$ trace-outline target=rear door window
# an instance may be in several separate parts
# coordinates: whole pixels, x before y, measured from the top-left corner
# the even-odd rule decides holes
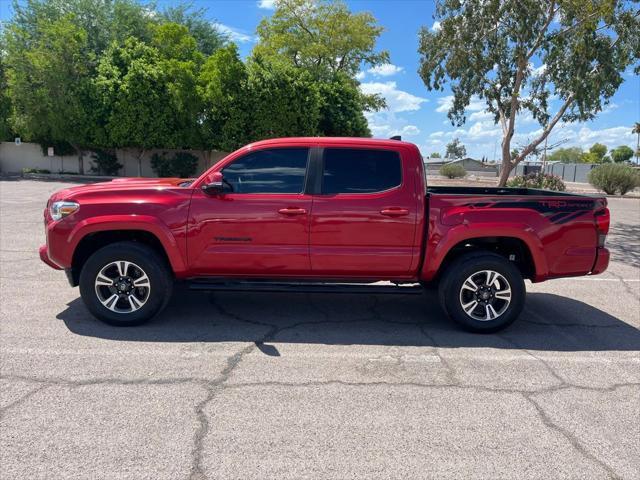
[[[337,194],[344,193],[353,194],[372,193],[386,191],[402,184],[401,161],[398,152],[386,150],[338,148],[324,148],[323,161],[324,165],[322,181],[322,194]]]

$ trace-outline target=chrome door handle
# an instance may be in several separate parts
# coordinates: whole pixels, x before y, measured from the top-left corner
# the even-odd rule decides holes
[[[288,208],[283,208],[278,210],[278,213],[289,216],[299,215],[303,215],[307,213],[306,209],[300,208],[286,207]]]
[[[383,215],[391,217],[396,217],[405,216],[409,214],[409,210],[405,208],[394,207],[391,207],[380,210],[382,211],[379,212]]]

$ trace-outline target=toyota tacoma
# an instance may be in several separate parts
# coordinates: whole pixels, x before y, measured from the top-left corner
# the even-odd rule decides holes
[[[523,188],[427,187],[423,161],[417,146],[403,141],[356,138],[286,138],[256,142],[231,153],[195,180],[128,178],[64,189],[52,195],[45,209],[46,244],[40,248],[41,259],[52,268],[64,270],[71,286],[78,286],[87,309],[98,319],[119,326],[140,324],[157,314],[169,301],[175,280],[188,283],[191,288],[204,290],[381,293],[420,293],[425,286],[438,285],[441,306],[448,316],[470,331],[494,332],[514,322],[525,303],[525,278],[537,283],[554,278],[598,274],[607,268],[610,253],[604,246],[610,219],[605,198]]]

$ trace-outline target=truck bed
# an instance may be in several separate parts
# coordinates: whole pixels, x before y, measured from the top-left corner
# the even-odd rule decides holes
[[[523,188],[489,187],[476,187],[434,186],[427,186],[427,194],[465,195],[470,196],[478,196],[482,195],[497,196],[542,196],[591,198],[594,196],[571,193],[539,189]]]

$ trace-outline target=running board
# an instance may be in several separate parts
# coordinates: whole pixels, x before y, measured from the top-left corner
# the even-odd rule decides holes
[[[338,283],[316,282],[289,282],[267,281],[222,281],[192,280],[189,284],[189,288],[193,290],[210,290],[240,292],[276,292],[299,293],[332,293],[355,294],[423,294],[423,286],[414,283],[400,285],[396,284]]]

